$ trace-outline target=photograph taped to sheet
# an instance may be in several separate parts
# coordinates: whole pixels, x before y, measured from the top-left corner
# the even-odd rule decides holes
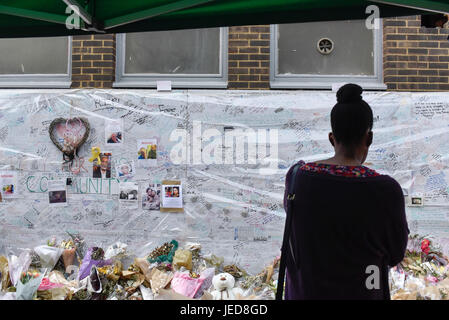
[[[105,141],[106,145],[111,146],[118,146],[122,145],[124,141],[123,138],[124,131],[123,128],[123,122],[122,118],[117,120],[106,120],[105,123]]]
[[[111,171],[112,153],[108,152],[101,152],[99,156],[101,162],[99,164],[96,158],[93,162],[93,178],[103,178],[101,179],[111,178]]]
[[[138,183],[134,182],[123,182],[119,184],[120,190],[119,199],[120,203],[120,207],[128,209],[138,209]]]
[[[131,161],[128,163],[123,163],[116,166],[116,177],[120,179],[124,179],[123,178],[127,179],[133,177],[135,172],[134,163],[135,162]]]
[[[149,210],[160,210],[161,196],[161,184],[155,184],[149,183],[151,184],[146,184],[144,188],[142,190],[142,209]]]
[[[415,207],[419,207],[424,205],[424,197],[423,199],[422,195],[413,195],[409,197],[409,201],[408,205],[411,206]]]
[[[162,183],[162,188],[161,192],[162,196],[162,202],[160,210],[162,212],[184,212],[183,205],[182,188],[181,181],[175,180],[163,180]]]
[[[155,139],[139,139],[137,142],[137,158],[139,163],[142,164],[149,166],[157,166],[157,140]]]
[[[49,180],[47,184],[49,197],[49,205],[52,206],[59,207],[63,206],[67,206],[67,195],[66,180]]]
[[[17,187],[18,183],[17,178],[17,172],[13,171],[0,171],[0,191],[2,194],[2,198],[6,199],[10,198],[14,198],[18,197],[18,192]]]

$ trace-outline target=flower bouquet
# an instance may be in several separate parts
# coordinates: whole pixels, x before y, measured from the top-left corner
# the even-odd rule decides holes
[[[442,280],[445,276],[444,272],[445,268],[444,267],[448,265],[449,260],[443,255],[439,246],[434,244],[434,241],[429,237],[414,235],[409,236],[409,242],[404,259],[399,265],[408,273],[410,273],[416,276],[422,275],[426,277],[428,276],[432,276],[431,280],[435,282]]]
[[[165,243],[161,246],[152,251],[147,258],[147,259],[150,263],[154,263],[156,262],[160,263],[166,261],[172,263],[173,259],[175,253],[178,248],[178,242],[175,240],[173,240],[169,243]]]
[[[104,254],[104,252],[102,248],[96,247],[92,247],[90,248],[89,248],[82,262],[79,270],[78,279],[81,280],[88,276],[90,273],[93,266],[100,267],[107,265],[112,265],[114,261],[110,260],[103,260]]]
[[[44,274],[35,270],[33,271],[22,272],[21,276],[17,284],[16,289],[16,300],[31,300],[38,289],[42,281]]]
[[[60,246],[63,250],[62,254],[62,258],[66,272],[69,266],[72,265],[75,259],[76,251],[76,246],[73,240],[69,239],[71,240],[66,240],[61,242]]]
[[[449,291],[448,266],[449,259],[441,252],[440,248],[429,236],[410,235],[408,245],[404,259],[398,266],[391,268],[389,273],[391,294],[393,300],[435,300],[446,299]]]

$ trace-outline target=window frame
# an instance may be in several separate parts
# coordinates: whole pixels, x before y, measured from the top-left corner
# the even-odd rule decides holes
[[[0,89],[5,88],[48,88],[63,89],[70,88],[72,83],[72,36],[67,36],[68,46],[68,53],[67,73],[59,74],[0,74]]]
[[[134,73],[129,74],[125,73],[126,38],[126,34],[117,34],[116,69],[116,76],[113,85],[114,88],[157,88],[157,81],[172,81],[172,88],[213,88],[218,89],[223,88],[227,88],[228,82],[228,27],[220,27],[220,58],[219,68],[220,72],[217,74],[168,74]]]
[[[357,76],[353,75],[328,75],[298,74],[282,75],[278,74],[278,44],[277,39],[278,29],[278,25],[270,25],[270,39],[271,43],[270,50],[270,87],[274,89],[333,89],[333,85],[350,82],[359,84],[365,89],[382,90],[386,90],[387,88],[383,81],[383,24],[381,19],[379,19],[379,28],[374,30],[374,75],[367,76],[361,75]]]

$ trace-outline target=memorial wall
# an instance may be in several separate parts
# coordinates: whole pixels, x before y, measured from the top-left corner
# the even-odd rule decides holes
[[[106,247],[118,241],[128,244],[128,251],[138,256],[147,255],[153,248],[173,239],[183,243],[188,242],[201,243],[203,253],[209,252],[225,258],[225,263],[234,264],[254,274],[280,254],[285,215],[282,203],[283,199],[285,174],[290,166],[299,160],[309,161],[320,160],[333,155],[333,150],[328,140],[331,107],[336,103],[335,92],[315,91],[237,91],[175,90],[171,92],[158,92],[154,90],[0,90],[0,247],[9,250],[34,247],[46,243],[51,237],[66,238],[68,232],[76,232],[83,236],[88,246]],[[449,93],[366,92],[363,97],[374,109],[374,141],[365,165],[395,178],[403,187],[410,232],[430,236],[442,245],[444,254],[449,254]]]

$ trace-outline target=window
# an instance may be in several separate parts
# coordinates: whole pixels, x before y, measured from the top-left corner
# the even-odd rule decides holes
[[[0,88],[69,88],[71,84],[71,37],[51,37],[49,38],[22,38],[0,39]]]
[[[167,31],[162,31],[138,33],[122,34],[117,35],[117,54],[116,81],[113,87],[156,87],[156,80],[171,80],[173,88],[227,88],[227,28],[207,28],[202,29]]]
[[[382,27],[377,30],[371,30],[365,27],[365,20],[357,20],[355,21],[340,21],[274,25],[271,26],[271,50],[270,83],[272,88],[302,88],[331,89],[333,84],[345,82],[355,82],[367,89],[387,89],[383,83],[382,66]]]

